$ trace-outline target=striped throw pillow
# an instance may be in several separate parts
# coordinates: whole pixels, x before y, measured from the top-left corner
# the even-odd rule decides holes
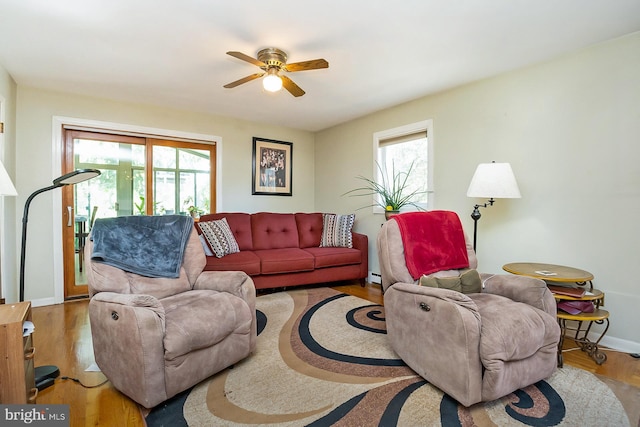
[[[212,251],[218,259],[226,255],[234,253],[240,252],[239,247],[227,222],[226,218],[218,220],[202,222],[197,223],[198,226]]]
[[[352,248],[353,246],[352,229],[355,218],[355,214],[342,215],[334,214],[323,214],[323,229],[320,247],[343,247]]]

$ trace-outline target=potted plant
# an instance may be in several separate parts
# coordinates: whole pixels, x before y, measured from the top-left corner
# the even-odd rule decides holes
[[[385,212],[385,218],[388,219],[390,215],[398,213],[401,208],[409,205],[417,208],[422,209],[414,200],[419,195],[428,192],[418,189],[411,191],[407,188],[408,184],[408,179],[414,167],[414,162],[412,162],[406,172],[395,172],[395,165],[392,161],[392,173],[390,178],[388,176],[378,162],[375,163],[380,173],[381,183],[363,176],[357,176],[357,178],[365,182],[364,186],[349,191],[343,194],[353,196],[368,196],[377,195],[374,203],[370,205],[359,208],[360,209],[373,206],[380,206]]]
[[[192,205],[188,207],[188,211],[191,216],[195,219],[199,217],[204,211],[201,209],[195,206]]]

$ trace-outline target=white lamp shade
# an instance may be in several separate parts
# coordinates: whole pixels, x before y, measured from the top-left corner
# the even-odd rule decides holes
[[[3,164],[0,161],[0,195],[9,196],[17,196],[17,192]]]
[[[516,180],[511,167],[509,163],[494,163],[485,163],[479,164],[473,176],[467,192],[467,197],[490,198],[520,198],[521,196]]]

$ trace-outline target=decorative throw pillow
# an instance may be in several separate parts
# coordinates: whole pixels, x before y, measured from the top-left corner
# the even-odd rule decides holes
[[[323,229],[320,247],[343,247],[352,248],[353,246],[352,228],[355,220],[355,214],[342,215],[332,214],[323,214]]]
[[[440,277],[428,276],[422,276],[419,282],[421,286],[425,286],[452,290],[466,294],[482,292],[482,282],[479,273],[474,269],[466,269],[461,272],[459,276]]]
[[[197,223],[212,252],[214,253],[216,257],[221,258],[226,255],[239,252],[239,247],[227,222],[226,218],[218,220],[202,222]]]
[[[214,254],[211,250],[205,238],[202,234],[198,234],[200,235],[198,236],[206,256],[214,256]]]

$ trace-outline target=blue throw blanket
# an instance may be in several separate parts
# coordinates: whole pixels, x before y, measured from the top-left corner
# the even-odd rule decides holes
[[[184,253],[193,225],[193,218],[186,216],[174,215],[164,216],[128,216],[96,219],[91,232],[91,239],[94,245],[91,259],[95,261],[105,263],[129,272],[149,277],[164,277],[175,278],[179,277]]]

